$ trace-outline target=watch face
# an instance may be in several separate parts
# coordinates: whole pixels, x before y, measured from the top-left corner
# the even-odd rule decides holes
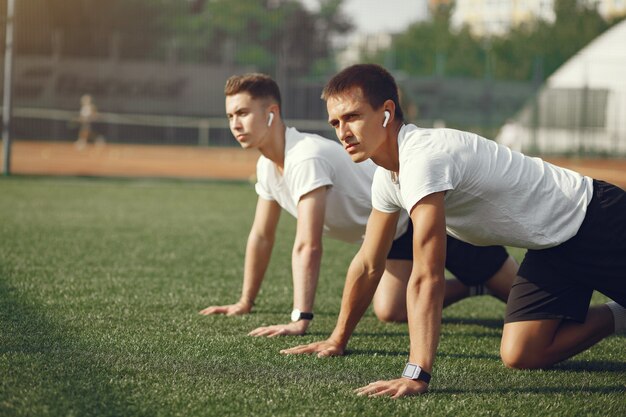
[[[300,313],[301,313],[298,309],[294,309],[291,314],[291,320],[294,322],[298,321],[300,318]]]
[[[407,364],[402,375],[403,377],[410,378],[414,378],[415,373],[418,367],[419,366],[415,365],[408,363],[410,364]]]

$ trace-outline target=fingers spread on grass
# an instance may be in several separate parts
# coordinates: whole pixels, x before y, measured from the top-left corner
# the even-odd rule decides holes
[[[282,328],[274,328],[276,329],[272,329],[267,335],[269,337],[283,336],[288,334],[286,329]]]
[[[388,396],[394,399],[400,398],[406,396],[420,393],[420,389],[411,390],[407,384],[413,383],[414,381],[391,380],[389,381],[378,381],[371,383],[364,387],[359,388],[355,391],[359,396],[378,397]]]
[[[398,379],[384,381],[377,381],[356,390],[357,395],[366,395],[371,397],[390,396],[395,399],[407,396],[426,393],[428,390],[428,384],[421,381],[416,381],[399,377]]]
[[[291,328],[287,325],[272,325],[274,326],[261,327],[252,331],[247,335],[254,336],[263,336],[270,337],[292,335],[298,335],[303,333],[300,330]]]
[[[230,316],[236,315],[245,314],[249,312],[249,310],[242,306],[238,304],[231,304],[233,305],[215,306],[211,306],[204,309],[199,312],[199,314],[203,315],[224,314]]]
[[[227,311],[226,314],[228,316],[242,315],[248,313],[245,311],[243,311],[239,309],[231,309]]]
[[[403,389],[399,389],[392,397],[393,399],[397,399],[405,396],[410,395],[407,391]]]
[[[366,386],[358,388],[354,391],[358,396],[362,396],[366,395],[369,396],[378,392],[378,384],[382,381],[378,381],[371,383]]]
[[[199,314],[204,315],[220,314],[224,314],[226,311],[226,307],[215,306],[211,306],[209,307],[204,309],[199,312]]]
[[[379,388],[376,392],[369,395],[369,397],[375,397],[390,396],[393,398],[397,398],[395,397],[396,393],[396,390],[395,390],[390,387],[386,387],[388,388]]]
[[[317,356],[320,358],[324,357],[339,356],[343,355],[343,352],[339,349],[335,347],[329,347],[319,352]]]
[[[295,347],[281,350],[280,353],[289,355],[290,354],[303,354],[314,353],[315,349],[309,345],[300,345]]]
[[[261,327],[257,328],[248,333],[249,336],[264,336],[268,334],[270,332],[269,327]]]

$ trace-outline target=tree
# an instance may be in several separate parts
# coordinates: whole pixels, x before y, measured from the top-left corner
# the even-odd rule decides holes
[[[597,4],[575,0],[555,0],[556,21],[531,20],[513,28],[506,35],[480,38],[474,36],[467,26],[455,31],[450,27],[451,6],[441,6],[434,12],[432,20],[411,25],[405,32],[394,36],[391,47],[372,56],[366,56],[366,60],[385,64],[385,56],[393,55],[392,69],[400,70],[410,75],[428,76],[433,75],[459,76],[479,78],[490,76],[501,79],[529,81],[547,77],[578,51],[607,29],[618,21],[605,21],[597,10]]]
[[[320,12],[314,13],[306,10],[300,2],[295,0],[237,0],[214,0],[194,3],[194,11],[175,22],[176,42],[184,59],[242,65],[254,65],[262,71],[282,75],[307,74],[327,65],[328,60],[332,57],[331,36],[336,33],[344,33],[351,29],[351,25],[339,11],[342,0],[320,0]]]
[[[339,11],[343,0],[319,0],[319,11],[310,12],[297,0],[58,0],[31,0],[18,3],[17,18],[17,49],[19,54],[47,54],[60,51],[63,56],[90,57],[106,57],[115,54],[123,58],[140,59],[162,59],[166,57],[188,62],[210,62],[220,64],[253,66],[262,71],[285,76],[325,73],[334,69],[331,37],[348,31],[353,27]]]
[[[484,69],[485,52],[480,40],[474,37],[467,28],[462,28],[458,33],[451,30],[450,21],[452,6],[442,5],[434,11],[432,20],[414,23],[404,32],[394,36],[391,47],[394,58],[393,67],[410,75],[428,76],[435,75],[480,76]],[[372,56],[366,56],[366,60],[383,63],[389,51],[382,51]]]
[[[614,23],[605,21],[597,10],[597,5],[575,0],[555,0],[555,7],[556,20],[552,23],[539,20],[529,22],[514,28],[507,35],[493,39],[493,50],[497,61],[496,72],[498,77],[520,80],[532,80],[540,76],[545,78],[551,74],[583,47],[610,27]]]
[[[17,50],[18,54],[34,54],[49,53],[54,49],[53,45],[56,41],[64,56],[109,56],[116,38],[120,55],[132,55],[138,58],[149,57],[157,53],[164,40],[170,36],[166,20],[182,8],[177,0],[66,0],[60,1],[38,0],[18,2],[16,13],[16,33]]]

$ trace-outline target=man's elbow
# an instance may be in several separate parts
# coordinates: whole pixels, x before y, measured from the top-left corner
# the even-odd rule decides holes
[[[407,285],[407,291],[414,291],[418,292],[423,291],[429,291],[433,292],[440,291],[445,291],[445,279],[443,274],[427,273],[412,273]]]
[[[266,235],[253,232],[249,234],[247,243],[248,245],[263,246],[272,246],[274,242],[274,235]]]
[[[351,269],[358,271],[358,275],[371,279],[377,280],[382,276],[385,270],[386,265],[384,261],[380,261],[375,259],[365,259],[357,255],[353,260],[351,264]]]
[[[294,255],[300,257],[305,257],[314,259],[315,258],[321,258],[323,252],[323,248],[321,243],[318,244],[316,243],[301,242],[294,245],[293,252]]]

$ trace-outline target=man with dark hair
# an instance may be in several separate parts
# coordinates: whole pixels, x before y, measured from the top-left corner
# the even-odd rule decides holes
[[[394,78],[382,67],[375,65],[356,65],[343,70],[328,82],[322,96],[326,101],[330,124],[354,162],[362,163],[372,159],[378,166],[372,187],[372,210],[361,249],[350,266],[337,325],[328,340],[281,351],[286,354],[316,352],[320,355],[342,354],[350,336],[368,305],[377,285],[377,277],[370,272],[380,267],[381,254],[385,253],[391,242],[391,225],[402,209],[409,213],[413,223],[413,268],[408,282],[407,309],[410,338],[409,360],[400,378],[372,383],[357,390],[360,395],[399,397],[427,392],[439,339],[444,289],[444,267],[446,260],[446,233],[475,245],[506,245],[528,249],[510,293],[501,343],[501,357],[506,366],[513,368],[543,368],[575,355],[615,332],[625,331],[626,321],[626,192],[614,186],[524,155],[474,134],[450,129],[422,129],[403,121]],[[594,289],[616,300],[603,305],[588,307]],[[385,123],[386,112],[393,116]]]
[[[225,104],[231,132],[242,147],[258,149],[262,154],[257,163],[257,207],[246,249],[242,295],[236,304],[209,307],[200,311],[202,315],[219,314],[235,315],[249,313],[257,296],[269,262],[281,208],[297,218],[297,229],[292,254],[292,271],[294,289],[292,323],[257,328],[249,334],[255,336],[300,335],[305,333],[313,317],[313,307],[322,254],[322,235],[352,243],[361,242],[371,209],[371,186],[376,166],[370,161],[355,165],[338,143],[312,134],[302,133],[285,125],[282,118],[280,91],[275,81],[262,73],[230,77],[225,86]],[[474,288],[483,284],[497,297],[505,301],[518,266],[501,246],[479,248],[451,238],[446,240],[450,254],[448,269],[462,281],[451,279],[446,281],[446,304],[451,303],[477,292]],[[382,267],[377,272],[381,282],[374,301],[374,312],[382,321],[406,321],[406,285],[412,264],[411,231],[407,214],[394,217],[390,243],[381,261]]]

